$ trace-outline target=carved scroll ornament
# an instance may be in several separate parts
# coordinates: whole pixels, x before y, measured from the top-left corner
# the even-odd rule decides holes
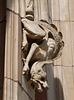
[[[58,31],[56,26],[52,24],[50,24],[44,21],[33,21],[30,15],[30,20],[28,16],[29,15],[27,15],[27,17],[22,19],[23,33],[22,31],[23,35],[22,47],[23,53],[24,55],[22,59],[23,59],[23,75],[25,75],[29,84],[33,85],[34,88],[41,92],[42,90],[43,92],[43,88],[44,88],[48,89],[48,85],[46,79],[45,81],[46,73],[45,71],[44,73],[43,67],[46,67],[47,64],[52,64],[54,60],[54,59],[58,58],[61,54],[61,51],[64,45],[64,42],[62,40],[62,33]],[[32,2],[29,3],[33,4],[32,0],[28,0]],[[31,5],[32,9],[34,7]],[[30,11],[27,11],[27,14],[29,13],[28,12]],[[33,9],[30,10],[33,11]],[[33,16],[32,17],[33,19]]]

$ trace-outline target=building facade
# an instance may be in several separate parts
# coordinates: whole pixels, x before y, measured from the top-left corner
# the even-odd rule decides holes
[[[53,24],[57,26],[58,30],[63,33],[63,39],[65,43],[65,45],[62,51],[62,56],[56,60],[55,60],[53,66],[52,64],[47,66],[47,68],[45,69],[47,73],[47,79],[49,86],[49,90],[44,90],[43,93],[39,93],[37,90],[35,93],[35,91],[32,87],[27,85],[27,81],[23,74],[22,73],[22,54],[21,46],[22,40],[22,30],[21,19],[25,17],[26,15],[26,9],[27,1],[31,1],[29,0],[10,0],[4,1],[6,0],[1,0],[0,3],[0,81],[1,79],[0,86],[0,100],[74,100],[74,50],[73,52],[74,46],[74,22],[74,1],[72,0],[34,0],[34,19],[35,21],[42,20],[46,20],[49,24]]]

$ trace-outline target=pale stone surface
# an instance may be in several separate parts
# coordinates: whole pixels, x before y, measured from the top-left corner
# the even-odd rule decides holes
[[[12,69],[13,68],[12,74],[13,76],[12,76],[14,80],[18,80],[21,83],[21,74],[22,72],[21,72],[21,41],[23,41],[21,39],[22,36],[21,36],[21,19],[17,15],[14,15],[14,19],[13,20],[14,20],[14,23],[13,23],[13,29],[14,30],[12,34],[13,34],[13,51],[12,52],[14,52],[13,56],[14,56],[13,62],[12,63],[13,63]],[[14,34],[13,33],[14,33]],[[13,73],[14,72],[14,73]]]
[[[74,100],[74,88],[64,88],[64,100]]]
[[[73,74],[74,76],[73,69],[72,67],[63,67],[62,69],[63,81],[63,87],[66,88],[74,88],[74,77]]]
[[[34,13],[35,13],[35,21],[36,19],[39,20],[44,20],[48,22],[49,22],[48,17],[48,11],[47,0],[35,0],[34,3],[35,1],[34,5],[35,3],[34,8],[35,9]],[[37,12],[36,13],[35,11],[39,11]]]
[[[5,77],[10,78],[16,81],[19,81],[21,84],[21,72],[22,74],[21,69],[21,21],[18,15],[15,14],[10,11],[7,11],[7,18],[6,31],[6,35],[5,50],[5,75],[4,73]]]
[[[69,9],[70,17],[70,21],[74,21],[74,0],[69,0]]]
[[[34,1],[33,0],[26,0],[25,2],[26,2],[26,13],[31,13],[28,15],[29,17],[34,17],[34,20],[46,20],[48,22],[50,21],[48,20],[48,4],[47,4],[47,0],[42,0],[41,2],[40,0],[34,0]],[[27,11],[27,8],[29,11]],[[31,6],[31,4],[33,5]],[[33,3],[30,3],[33,2]],[[34,13],[34,16],[33,16]],[[29,4],[29,6],[28,5]],[[33,8],[34,7],[34,9]],[[27,18],[29,18],[27,17]],[[28,8],[27,7],[28,7]],[[30,8],[30,9],[29,8]],[[31,15],[30,15],[31,14]]]
[[[6,48],[5,50],[5,54],[7,54],[5,55],[5,63],[6,65],[5,65],[5,76],[7,76],[7,77],[10,76],[11,71],[10,71],[10,61],[9,60],[10,59],[10,51],[9,50],[10,50],[10,27],[9,30],[7,29],[7,31],[6,32],[8,33],[6,34],[5,48]],[[11,15],[11,12],[8,14],[9,15],[8,17],[8,20],[9,20],[9,25],[8,25],[8,21],[7,21],[7,25],[9,27],[10,26],[11,27],[11,17],[9,17]],[[9,47],[7,52],[7,47]],[[6,69],[6,66],[7,66],[8,69]],[[6,60],[8,60],[8,63],[7,62]],[[8,53],[9,53],[9,56],[8,56]],[[7,32],[8,30],[9,32]],[[9,37],[9,40],[8,37]],[[9,67],[8,64],[9,64]],[[9,78],[11,78],[9,77]],[[9,35],[9,36],[8,35]],[[8,51],[9,51],[9,52]],[[6,55],[7,55],[7,56]],[[7,71],[6,71],[7,70]]]
[[[19,0],[20,4],[18,5],[20,5],[19,9],[20,15],[21,17],[25,17],[26,6],[25,1],[26,0]]]
[[[49,22],[48,17],[48,9],[47,4],[47,0],[39,0],[40,6],[40,11],[39,20],[44,20],[48,22]]]
[[[13,11],[18,14],[22,17],[25,17],[25,0],[13,0],[15,1],[11,0],[7,0],[6,4],[6,8],[8,8],[8,9]]]
[[[52,0],[48,0],[47,2],[48,6],[48,11],[49,23],[51,23],[52,19],[52,5],[51,4]]]
[[[18,94],[17,96],[18,92],[18,82],[15,82],[10,79],[5,78],[4,81],[4,91],[3,100],[18,100]]]
[[[19,13],[19,0],[13,0],[15,1],[11,0],[7,0],[6,4],[6,8],[7,8],[17,13]]]
[[[37,21],[39,20],[39,9],[38,11],[39,7],[38,0],[34,0],[34,20]]]
[[[59,0],[59,5],[60,9],[59,7],[60,11],[60,20],[63,21],[69,21],[69,0]],[[54,7],[54,9],[55,9],[55,8]]]
[[[52,10],[51,8],[52,12],[52,20],[60,20],[60,14],[59,12],[60,8],[59,10],[60,3],[59,5],[59,0],[51,0],[51,4]]]
[[[74,66],[73,68],[73,81],[74,79]]]
[[[65,43],[64,49],[62,50],[62,54],[61,59],[62,57],[62,62],[61,62],[63,66],[72,66],[72,51],[71,47],[72,49],[71,42],[71,38],[70,27],[70,23],[68,22],[60,22],[60,30],[63,34],[63,39]]]
[[[72,51],[72,64],[74,67],[74,22],[70,22],[71,34],[71,39]]]

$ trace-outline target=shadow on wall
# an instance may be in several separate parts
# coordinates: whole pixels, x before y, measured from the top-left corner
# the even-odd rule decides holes
[[[50,88],[46,91],[45,89],[42,93],[39,93],[36,89],[35,96],[35,100],[64,100],[63,88],[61,83],[60,79],[56,78],[54,78],[54,68],[52,64],[48,65],[47,65],[46,69],[45,69],[47,73],[47,79],[49,87]]]
[[[64,100],[64,96],[63,89],[62,85],[59,79],[57,78],[54,79],[55,84],[55,88],[56,100]]]
[[[36,89],[35,94],[35,100],[47,100],[47,91],[45,90],[42,91],[44,92],[38,92]]]
[[[5,49],[5,28],[6,20],[5,22],[6,12],[6,6],[5,8],[6,3],[5,0],[0,0],[0,100],[2,100],[3,95],[2,97],[3,93],[3,88],[4,74],[4,63]]]

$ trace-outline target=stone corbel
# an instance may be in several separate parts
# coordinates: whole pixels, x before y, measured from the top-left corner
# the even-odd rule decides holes
[[[64,46],[64,42],[62,40],[62,33],[60,32],[58,32],[58,30],[56,26],[52,24],[46,23],[48,22],[41,20],[43,21],[33,21],[33,0],[28,0],[29,2],[29,6],[27,6],[27,10],[26,14],[27,12],[26,18],[23,18],[21,22],[22,22],[23,25],[22,30],[23,30],[22,32],[23,36],[22,43],[22,49],[24,56],[22,59],[23,61],[23,74],[27,79],[29,85],[31,84],[36,90],[37,88],[39,92],[42,92],[44,87],[45,88],[48,89],[48,85],[46,79],[45,81],[46,73],[45,71],[44,73],[43,67],[44,67],[48,64],[52,64],[54,60],[55,59],[61,56],[61,50],[62,50]]]

